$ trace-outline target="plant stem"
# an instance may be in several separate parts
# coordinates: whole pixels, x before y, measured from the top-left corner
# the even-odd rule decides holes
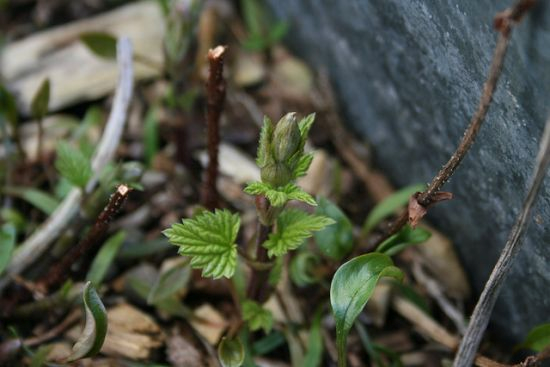
[[[61,283],[69,277],[71,266],[81,258],[100,242],[106,233],[113,218],[119,211],[126,200],[131,189],[127,186],[123,184],[118,186],[116,190],[111,196],[107,205],[97,218],[93,226],[84,238],[63,257],[60,262],[53,266],[38,285],[45,290]]]
[[[208,80],[206,84],[207,94],[207,143],[209,160],[207,169],[205,182],[203,186],[202,197],[202,203],[207,209],[212,210],[218,206],[218,194],[216,184],[218,173],[218,155],[220,139],[219,128],[220,122],[220,118],[225,98],[226,84],[223,75],[223,68],[225,52],[227,48],[224,46],[219,46],[209,50],[208,57],[210,68]]]
[[[549,117],[540,143],[540,147],[528,192],[523,204],[522,209],[510,234],[506,244],[487,282],[475,308],[467,330],[462,340],[453,365],[455,367],[463,367],[470,366],[472,362],[488,323],[491,314],[503,284],[523,243],[522,238],[528,226],[532,207],[539,192],[550,162],[550,117]]]
[[[270,270],[261,270],[253,268],[247,292],[247,297],[260,303],[264,303],[269,297],[273,288],[266,283],[269,277]],[[257,229],[256,248],[256,261],[264,263],[268,260],[267,250],[262,245],[267,239],[271,231],[271,226],[267,226],[258,221]]]
[[[433,179],[426,190],[418,194],[416,201],[422,206],[426,208],[432,204],[436,203],[435,197],[444,184],[447,182],[463,159],[473,143],[484,121],[492,100],[502,69],[511,34],[512,27],[521,20],[522,16],[534,5],[535,0],[519,0],[513,7],[498,14],[495,18],[495,28],[500,32],[494,52],[487,79],[484,84],[482,94],[479,101],[477,109],[471,120],[459,145],[449,160]],[[379,239],[378,244],[399,231],[409,220],[409,214],[406,210],[391,224],[385,234]]]

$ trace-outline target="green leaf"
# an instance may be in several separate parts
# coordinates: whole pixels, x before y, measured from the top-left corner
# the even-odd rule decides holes
[[[264,337],[255,342],[252,346],[252,355],[265,355],[273,351],[282,345],[286,342],[285,336],[280,332],[275,330],[270,333]]]
[[[290,183],[284,186],[275,188],[267,183],[261,182],[253,182],[248,184],[244,191],[246,193],[253,195],[262,195],[267,198],[272,206],[277,207],[283,206],[290,200],[294,200],[301,201],[313,206],[317,205],[314,198],[309,194],[303,191],[300,187],[293,183]]]
[[[318,204],[315,213],[319,215],[323,215],[332,219],[336,222],[332,225],[328,226],[322,230],[315,233],[315,243],[324,255],[335,260],[340,260],[352,250],[353,246],[353,226],[351,222],[343,212],[333,203],[329,200],[320,196],[317,200]]]
[[[191,264],[193,268],[202,268],[202,275],[206,277],[218,278],[223,277],[229,278],[233,276],[236,266],[237,249],[235,242],[240,224],[240,219],[238,214],[232,214],[226,210],[217,210],[214,212],[204,212],[192,219],[183,219],[181,224],[176,223],[170,228],[163,232],[168,238],[171,243],[180,247],[178,252],[182,255],[191,256]]]
[[[524,342],[519,345],[519,349],[520,348],[530,349],[539,352],[550,346],[550,322],[545,324],[539,325],[532,329],[528,334]]]
[[[221,363],[223,367],[240,367],[243,363],[245,355],[244,347],[241,341],[238,337],[230,339],[223,337],[218,347],[218,356]]]
[[[268,251],[268,256],[281,256],[285,254],[289,251],[298,248],[305,240],[313,235],[313,232],[318,231],[333,223],[333,220],[325,216],[309,214],[300,210],[294,209],[289,209],[284,211],[278,216],[276,230],[270,234],[268,240],[262,244]]]
[[[20,187],[5,187],[1,190],[6,194],[19,197],[39,209],[44,213],[50,216],[55,210],[59,204],[59,200],[53,196],[41,190],[36,189],[32,188]]]
[[[116,44],[117,42],[116,37],[108,33],[100,32],[88,32],[80,35],[80,39],[89,50],[97,56],[107,59],[116,60]]]
[[[294,283],[299,287],[304,287],[317,282],[317,280],[312,274],[312,269],[319,264],[319,260],[313,253],[306,251],[299,253],[292,258],[289,269],[289,273],[290,277]],[[277,259],[283,259],[281,257]]]
[[[295,168],[294,167],[293,175],[295,179],[305,176],[312,162],[314,157],[314,153],[308,153],[301,156]]]
[[[313,319],[311,329],[310,329],[308,345],[302,367],[317,367],[321,366],[323,354],[323,342],[321,330],[321,323],[322,313],[320,308],[316,313]]]
[[[287,33],[289,29],[289,24],[286,22],[278,22],[270,29],[268,37],[269,43],[271,45],[275,44],[281,40]]]
[[[337,345],[339,357],[339,366],[344,367],[346,364],[346,344],[347,336],[356,318],[361,312],[374,291],[376,285],[379,279],[383,276],[390,276],[398,279],[402,278],[403,274],[400,269],[394,266],[390,257],[386,255],[378,253],[371,253],[359,256],[343,264],[336,272],[331,283],[330,296],[331,303],[336,322]]]
[[[305,117],[298,123],[299,125],[300,132],[303,140],[303,145],[305,145],[305,140],[306,140],[310,130],[315,120],[316,115],[317,114],[313,113]]]
[[[16,235],[16,229],[14,225],[10,224],[4,224],[0,229],[0,275],[5,270],[8,265],[10,261],[15,247]]]
[[[182,260],[170,268],[161,272],[152,288],[151,289],[147,298],[147,304],[155,304],[175,294],[186,287],[191,277],[191,271],[186,260],[182,258]]]
[[[33,118],[38,119],[43,119],[46,115],[48,111],[48,108],[50,96],[50,84],[49,79],[45,79],[40,86],[33,98],[31,105],[31,111]]]
[[[45,363],[48,356],[54,345],[44,345],[40,347],[39,347],[32,357],[29,367],[41,367],[48,364]]]
[[[248,322],[251,331],[255,331],[261,329],[263,329],[266,334],[272,329],[273,321],[273,317],[270,311],[266,310],[259,304],[253,301],[249,300],[244,300],[242,303],[242,312],[243,320]]]
[[[158,112],[157,108],[150,108],[145,118],[144,123],[144,129],[143,133],[144,141],[144,149],[145,159],[147,166],[151,166],[153,160],[157,153],[159,149],[159,143],[158,120]]]
[[[420,184],[416,184],[403,188],[386,198],[371,210],[363,226],[363,235],[367,235],[373,229],[384,219],[394,213],[400,208],[407,204],[411,195],[424,189],[426,185]]]
[[[114,260],[118,252],[126,237],[126,233],[123,231],[119,231],[109,238],[103,245],[92,262],[91,266],[86,278],[89,282],[90,280],[94,286],[98,287],[102,282],[110,266]]]
[[[271,121],[267,116],[264,116],[263,125],[261,129],[256,162],[259,167],[262,168],[268,163],[269,151],[271,148],[271,141],[274,129],[273,123]]]
[[[14,128],[17,124],[18,120],[18,115],[16,103],[15,98],[11,92],[0,83],[0,114],[4,116],[4,117]]]
[[[55,166],[62,176],[64,177],[74,185],[83,188],[92,176],[91,164],[81,151],[62,141],[57,144],[57,158],[55,162]]]
[[[103,344],[106,335],[108,324],[106,310],[97,293],[90,282],[87,282],[83,291],[83,301],[86,313],[86,320],[85,325],[80,336],[72,349],[72,354],[67,358],[67,362],[72,362],[84,358],[93,356],[99,352]]]
[[[376,252],[384,253],[389,256],[393,256],[406,248],[410,246],[422,243],[429,239],[431,237],[431,233],[427,230],[423,228],[418,227],[413,229],[408,224],[397,233],[391,236],[383,242],[377,247]]]

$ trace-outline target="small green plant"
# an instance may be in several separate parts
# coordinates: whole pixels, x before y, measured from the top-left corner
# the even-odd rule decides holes
[[[313,206],[317,205],[315,199],[296,184],[296,179],[306,174],[313,158],[313,154],[304,152],[304,148],[309,131],[316,117],[312,114],[298,121],[294,113],[288,113],[275,125],[266,117],[261,132],[257,157],[257,163],[261,171],[261,181],[248,184],[244,191],[249,194],[256,196],[258,220],[261,230],[257,235],[258,239],[255,253],[265,253],[266,259],[252,256],[236,243],[241,222],[238,214],[234,214],[227,210],[204,211],[194,217],[173,225],[163,232],[172,244],[179,246],[179,254],[190,257],[191,267],[202,269],[202,275],[206,277],[219,278],[223,277],[230,278],[235,274],[239,257],[252,268],[249,285],[261,281],[260,287],[269,288],[270,279],[270,270],[276,268],[277,260],[284,256],[290,251],[298,249],[314,232],[322,230],[327,226],[336,222],[323,214],[311,214],[295,208],[286,208],[287,203],[293,199]],[[250,291],[246,298],[241,301],[242,317],[251,331],[262,329],[267,332],[271,329],[273,321],[272,316],[262,305],[264,299]],[[228,353],[224,352],[219,354],[224,365],[234,365],[223,358]],[[219,350],[226,351],[230,345],[227,341]]]

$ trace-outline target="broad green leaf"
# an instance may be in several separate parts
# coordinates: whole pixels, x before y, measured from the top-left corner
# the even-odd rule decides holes
[[[191,271],[186,260],[181,258],[181,260],[176,264],[170,268],[165,270],[160,273],[155,283],[151,289],[147,298],[147,304],[155,304],[175,294],[186,287],[191,277]]]
[[[242,343],[238,337],[230,339],[223,337],[218,347],[218,357],[223,367],[240,367],[243,363],[245,355],[244,347]]]
[[[353,246],[353,226],[351,222],[343,212],[333,203],[325,198],[321,197],[317,199],[318,204],[315,213],[319,215],[323,215],[332,219],[336,222],[332,225],[328,226],[314,234],[316,244],[324,255],[335,260],[340,260],[352,250]]]
[[[331,283],[330,296],[331,303],[336,323],[337,346],[339,357],[339,366],[344,367],[346,364],[346,344],[347,336],[356,318],[361,312],[374,291],[376,285],[379,279],[384,276],[390,276],[398,279],[402,278],[403,274],[400,269],[394,266],[390,257],[386,255],[378,253],[371,253],[359,256],[343,264],[336,272]]]
[[[263,182],[251,182],[244,190],[244,192],[253,195],[262,195],[267,198],[272,206],[277,207],[283,206],[290,200],[294,200],[301,201],[313,206],[317,205],[314,198],[309,194],[303,191],[300,187],[293,183],[290,183],[284,186],[275,188],[268,184]]]
[[[83,290],[83,301],[85,309],[86,319],[85,325],[80,336],[72,349],[72,354],[67,358],[67,362],[72,362],[84,358],[93,356],[99,352],[103,344],[107,331],[108,324],[106,310],[97,293],[90,282],[87,282]]]
[[[91,163],[84,155],[81,151],[62,141],[57,144],[57,158],[55,162],[55,166],[62,176],[64,177],[74,185],[80,187],[84,187],[92,175]]]
[[[59,204],[59,200],[53,196],[41,190],[36,189],[32,188],[20,187],[6,187],[1,190],[7,194],[19,197],[39,209],[44,213],[50,216],[55,210]]]
[[[532,329],[528,334],[524,342],[519,345],[519,348],[531,349],[537,352],[540,352],[550,346],[550,322],[545,324],[539,325]]]
[[[45,79],[41,84],[39,88],[34,96],[31,104],[31,108],[32,116],[36,119],[43,119],[46,115],[48,111],[49,100],[50,98],[50,83],[49,79]]]
[[[319,263],[319,259],[311,252],[304,251],[299,253],[292,258],[289,269],[289,273],[290,277],[294,283],[299,287],[304,287],[317,282],[317,280],[312,274],[311,270]]]
[[[243,320],[248,322],[249,327],[251,331],[255,331],[261,329],[263,329],[266,334],[272,329],[273,321],[273,317],[270,311],[266,310],[259,304],[253,301],[249,300],[244,300],[242,303],[242,314]]]
[[[268,256],[281,256],[285,254],[289,251],[298,248],[305,240],[313,235],[313,232],[318,231],[335,222],[331,219],[324,216],[311,214],[295,209],[287,209],[280,214],[277,219],[276,232],[270,233],[268,240],[262,244],[268,251]]]
[[[80,39],[89,50],[99,57],[114,60],[116,59],[116,45],[117,41],[115,37],[109,33],[99,32],[90,32],[88,33],[84,33],[80,35]]]
[[[191,257],[191,264],[193,268],[202,268],[202,275],[206,277],[218,278],[223,277],[229,278],[233,276],[236,266],[237,250],[235,242],[240,224],[240,219],[238,214],[232,214],[226,210],[217,210],[214,212],[204,212],[192,219],[183,219],[181,224],[177,223],[163,232],[168,238],[171,243],[180,247],[178,252],[182,255]]]
[[[271,148],[271,141],[274,129],[273,123],[271,121],[266,115],[264,118],[263,125],[261,129],[256,162],[259,168],[263,168],[268,162],[269,153],[268,153]]]
[[[86,279],[91,282],[94,286],[98,287],[102,282],[110,266],[114,260],[118,252],[126,237],[126,233],[123,231],[119,231],[109,238],[103,245],[97,254],[92,263]]]
[[[150,108],[145,118],[144,123],[143,140],[144,138],[144,149],[145,159],[147,166],[151,166],[153,160],[157,153],[159,149],[159,144],[158,121],[158,112],[156,108]]]
[[[0,275],[5,270],[8,265],[10,261],[15,247],[16,235],[16,230],[14,225],[10,224],[4,224],[0,229]]]
[[[321,323],[322,313],[320,308],[316,313],[313,319],[311,329],[310,329],[308,345],[302,367],[317,367],[321,366],[323,354],[323,342],[321,330]]]
[[[401,189],[385,199],[373,208],[369,214],[363,226],[363,235],[367,234],[379,224],[384,219],[394,213],[400,208],[408,204],[410,196],[419,191],[422,191],[426,186],[422,184],[416,184]]]
[[[410,246],[422,243],[429,239],[431,235],[429,231],[423,228],[418,227],[414,229],[411,226],[407,225],[397,233],[391,236],[383,242],[377,247],[376,252],[384,253],[389,256],[392,256],[398,253],[404,249]]]

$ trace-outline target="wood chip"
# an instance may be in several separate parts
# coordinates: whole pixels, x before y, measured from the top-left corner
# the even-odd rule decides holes
[[[202,321],[194,320],[190,322],[194,329],[212,345],[216,345],[220,339],[228,325],[227,322],[220,313],[209,304],[205,304],[195,309],[195,315],[202,320],[207,320],[208,323]]]
[[[49,105],[50,111],[57,110],[80,101],[94,100],[114,91],[118,77],[116,62],[102,59],[92,54],[79,40],[80,34],[88,32],[106,32],[119,36],[128,36],[132,41],[135,54],[145,55],[149,59],[159,65],[163,65],[163,54],[164,20],[159,6],[155,2],[147,1],[129,4],[99,16],[81,20],[40,32],[21,40],[7,45],[0,56],[0,72],[10,89],[17,94],[20,109],[28,114],[33,96],[44,79],[49,78],[51,83],[50,101]],[[158,71],[140,63],[135,63],[135,80],[151,78],[158,75]]]

